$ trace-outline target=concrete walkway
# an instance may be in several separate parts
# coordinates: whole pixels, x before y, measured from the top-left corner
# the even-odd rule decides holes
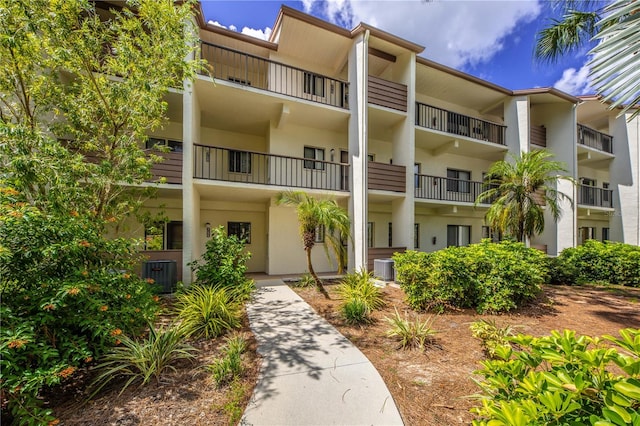
[[[257,426],[288,425],[403,425],[402,419],[390,393],[379,374],[367,358],[349,341],[319,315],[280,279],[256,281],[257,290],[254,299],[247,307],[250,324],[258,342],[258,351],[263,358],[257,385],[240,424]]]

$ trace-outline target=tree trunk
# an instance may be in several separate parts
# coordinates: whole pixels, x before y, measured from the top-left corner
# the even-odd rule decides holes
[[[317,290],[322,294],[323,294],[325,298],[329,299],[330,298],[328,293],[322,284],[320,279],[315,272],[312,265],[311,256],[311,248],[304,249],[306,252],[307,264],[309,272],[315,281]]]

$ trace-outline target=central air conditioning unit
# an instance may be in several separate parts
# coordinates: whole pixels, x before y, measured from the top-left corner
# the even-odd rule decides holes
[[[392,281],[395,279],[394,274],[394,263],[393,259],[374,259],[374,276],[382,280],[387,281]]]

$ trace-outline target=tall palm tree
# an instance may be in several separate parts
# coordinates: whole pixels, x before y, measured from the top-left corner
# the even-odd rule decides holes
[[[559,180],[567,180],[573,182],[571,177],[557,174],[568,171],[563,163],[549,160],[552,154],[545,150],[537,150],[532,152],[522,153],[519,157],[511,156],[513,161],[502,160],[493,164],[488,171],[487,183],[489,188],[478,196],[476,205],[484,201],[493,201],[485,216],[487,223],[495,229],[522,242],[536,234],[541,233],[544,229],[544,212],[547,208],[556,222],[561,216],[560,200],[565,199],[572,203],[570,196],[554,189]]]
[[[550,25],[538,32],[534,56],[543,61],[555,62],[561,57],[578,50],[586,44],[598,40],[597,45],[588,52],[591,57],[590,65],[590,77],[597,94],[603,96],[603,101],[609,101],[611,109],[622,106],[621,115],[635,107],[631,119],[640,113],[637,107],[640,101],[640,6],[636,0],[615,0],[610,3],[597,0],[555,0],[555,5],[563,10],[562,19],[552,19]]]
[[[300,227],[300,233],[306,255],[307,265],[309,272],[315,280],[317,288],[325,297],[329,297],[320,280],[313,268],[311,257],[311,251],[315,245],[317,231],[323,228],[325,235],[325,250],[329,258],[329,250],[333,251],[339,261],[339,268],[344,267],[344,251],[341,237],[350,235],[350,220],[345,209],[341,208],[335,200],[325,199],[316,199],[301,191],[288,191],[277,194],[276,201],[277,205],[288,205],[295,206]]]

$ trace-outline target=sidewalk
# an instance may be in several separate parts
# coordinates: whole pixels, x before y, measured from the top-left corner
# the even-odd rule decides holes
[[[258,351],[263,358],[258,382],[240,424],[257,426],[286,425],[403,425],[402,420],[393,399],[381,377],[367,358],[349,341],[319,315],[280,279],[258,281],[254,300],[247,307],[250,324],[258,342]]]

